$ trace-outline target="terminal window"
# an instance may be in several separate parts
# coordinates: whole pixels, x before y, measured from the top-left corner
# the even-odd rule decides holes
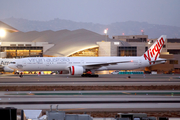
[[[170,60],[170,64],[178,64],[178,60]]]
[[[167,43],[180,43],[180,39],[167,39]]]
[[[133,39],[126,39],[126,42],[147,42],[147,38],[139,38],[135,39],[133,36]]]
[[[9,46],[11,47],[7,46],[9,47],[5,47],[1,50],[4,52],[6,52],[7,58],[14,58],[29,57],[43,57],[43,47],[27,47],[23,46],[25,47],[15,46],[17,47],[13,46],[15,47]]]
[[[16,46],[16,44],[10,44],[11,48],[12,47]]]
[[[145,53],[148,49],[148,47],[145,47]]]
[[[99,48],[97,47],[93,48],[91,48],[80,51],[79,51],[75,53],[70,55],[69,57],[79,57],[77,56],[81,57],[79,56],[84,57],[97,57],[98,55]]]
[[[137,47],[129,46],[131,47],[118,47],[118,53],[117,51],[118,55],[116,56],[137,56]]]
[[[166,51],[170,53],[168,54],[180,54],[180,49],[169,49]]]

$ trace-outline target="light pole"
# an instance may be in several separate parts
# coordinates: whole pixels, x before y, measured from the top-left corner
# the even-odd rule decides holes
[[[104,32],[106,36],[105,35],[106,39],[106,43],[107,41],[107,33],[108,29],[107,27],[104,31]]]
[[[1,41],[3,36],[4,37],[6,35],[6,31],[4,29],[0,29],[0,47],[1,45]],[[0,48],[0,53],[1,51],[1,47]]]
[[[142,35],[144,35],[144,30],[141,30]]]

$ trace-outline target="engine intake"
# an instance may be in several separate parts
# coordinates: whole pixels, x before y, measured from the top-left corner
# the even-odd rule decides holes
[[[81,66],[71,66],[69,70],[69,73],[72,75],[82,75],[84,72],[85,71],[83,67]]]

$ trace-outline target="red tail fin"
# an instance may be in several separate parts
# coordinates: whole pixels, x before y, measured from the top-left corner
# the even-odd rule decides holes
[[[145,60],[152,61],[156,61],[156,60],[159,56],[164,44],[166,39],[166,35],[162,35],[159,39],[158,37],[158,40],[145,52],[143,56],[145,59]],[[150,63],[151,65],[151,62]]]

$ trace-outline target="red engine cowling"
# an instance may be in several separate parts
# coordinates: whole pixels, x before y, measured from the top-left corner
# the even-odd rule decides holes
[[[71,75],[79,75],[83,74],[85,70],[84,69],[82,66],[71,66],[69,72]]]

